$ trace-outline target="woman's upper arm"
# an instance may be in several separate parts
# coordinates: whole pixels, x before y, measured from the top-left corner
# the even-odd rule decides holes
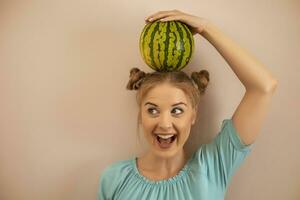
[[[273,96],[273,91],[267,92],[262,92],[254,90],[248,90],[245,94],[239,105],[234,113],[232,118],[233,124],[237,131],[240,137],[244,144],[248,145],[253,143],[259,134],[261,130],[262,126],[267,114],[268,109],[271,103],[271,100]]]

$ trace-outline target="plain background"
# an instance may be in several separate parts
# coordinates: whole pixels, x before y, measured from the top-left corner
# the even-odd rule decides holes
[[[300,137],[298,129],[300,114],[299,108],[300,26],[300,0],[264,0],[242,1],[232,0],[222,1],[215,0],[205,1],[201,0],[183,1],[176,0],[156,1],[132,1],[62,0],[35,1],[1,0],[0,5],[0,162],[0,200],[91,200],[96,198],[99,177],[104,168],[113,162],[133,158],[144,150],[145,144],[137,142],[137,106],[135,100],[135,91],[129,91],[125,89],[129,76],[129,70],[135,66],[147,72],[152,71],[143,61],[139,53],[138,40],[143,27],[145,17],[158,11],[176,9],[209,19],[231,38],[250,52],[268,68],[278,80],[279,84],[260,134],[254,148],[232,180],[226,195],[226,200],[266,200],[300,200]],[[207,69],[210,73],[211,81],[206,93],[202,99],[197,122],[186,145],[190,154],[196,147],[213,139],[220,129],[222,120],[231,117],[242,98],[245,91],[243,86],[225,61],[212,45],[200,35],[195,35],[195,52],[191,61],[184,71],[189,74],[193,71]]]

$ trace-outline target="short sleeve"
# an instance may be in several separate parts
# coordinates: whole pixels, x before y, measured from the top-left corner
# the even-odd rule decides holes
[[[122,185],[121,185],[124,180],[124,179],[128,178],[131,171],[133,170],[131,164],[131,160],[125,160],[123,161],[118,161],[114,163],[111,164],[105,168],[100,176],[99,185],[97,196],[97,200],[109,200],[116,199],[116,196]]]
[[[240,138],[234,126],[233,127],[232,119],[225,119],[222,123],[221,130],[211,143],[203,145],[202,150],[202,154],[201,159],[206,163],[207,167],[207,173],[213,181],[220,184],[224,188],[226,188],[230,180],[234,173],[244,161],[246,157],[251,151],[253,147],[254,143],[249,145],[245,145]]]
[[[118,180],[118,171],[114,170],[114,166],[112,165],[110,166],[109,166],[104,170],[100,176],[99,185],[97,195],[97,200],[110,200],[113,198],[116,186],[117,186]]]
[[[99,186],[97,196],[97,200],[108,200],[107,195],[108,197],[108,191],[110,183],[109,182],[109,174],[108,170],[104,170],[102,174],[101,173],[100,178],[98,186]]]

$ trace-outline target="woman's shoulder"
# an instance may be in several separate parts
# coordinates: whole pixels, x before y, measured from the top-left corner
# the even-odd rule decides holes
[[[126,176],[126,174],[131,173],[133,170],[133,160],[131,159],[127,159],[129,160],[124,160],[116,161],[112,163],[105,167],[100,176],[101,176],[103,181],[104,179],[108,180],[111,180],[115,178],[119,179],[123,176]]]
[[[114,173],[114,174],[116,173],[120,173],[125,171],[123,170],[127,170],[132,167],[132,164],[133,160],[131,159],[127,160],[122,160],[116,161],[110,164],[104,168],[103,173],[104,174],[111,173],[109,174]]]
[[[112,163],[105,167],[102,171],[100,175],[100,185],[98,195],[102,197],[103,200],[103,195],[110,197],[112,197],[114,193],[119,186],[133,170],[133,161],[132,159],[130,160],[126,160],[116,161]]]

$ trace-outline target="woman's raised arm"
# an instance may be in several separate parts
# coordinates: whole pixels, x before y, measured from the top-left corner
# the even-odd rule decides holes
[[[248,52],[232,40],[211,22],[203,18],[195,16],[176,10],[170,11],[161,11],[147,17],[146,22],[152,18],[152,21],[158,20],[163,21],[169,21],[176,20],[181,21],[189,25],[193,33],[193,34],[198,33],[208,40],[216,49],[226,61],[244,86],[246,90],[245,94],[236,110],[232,116],[233,124],[241,138],[243,143],[247,145],[253,143],[257,137],[261,129],[262,125],[267,113],[268,108],[271,102],[271,98],[277,86],[277,81],[268,69]]]

